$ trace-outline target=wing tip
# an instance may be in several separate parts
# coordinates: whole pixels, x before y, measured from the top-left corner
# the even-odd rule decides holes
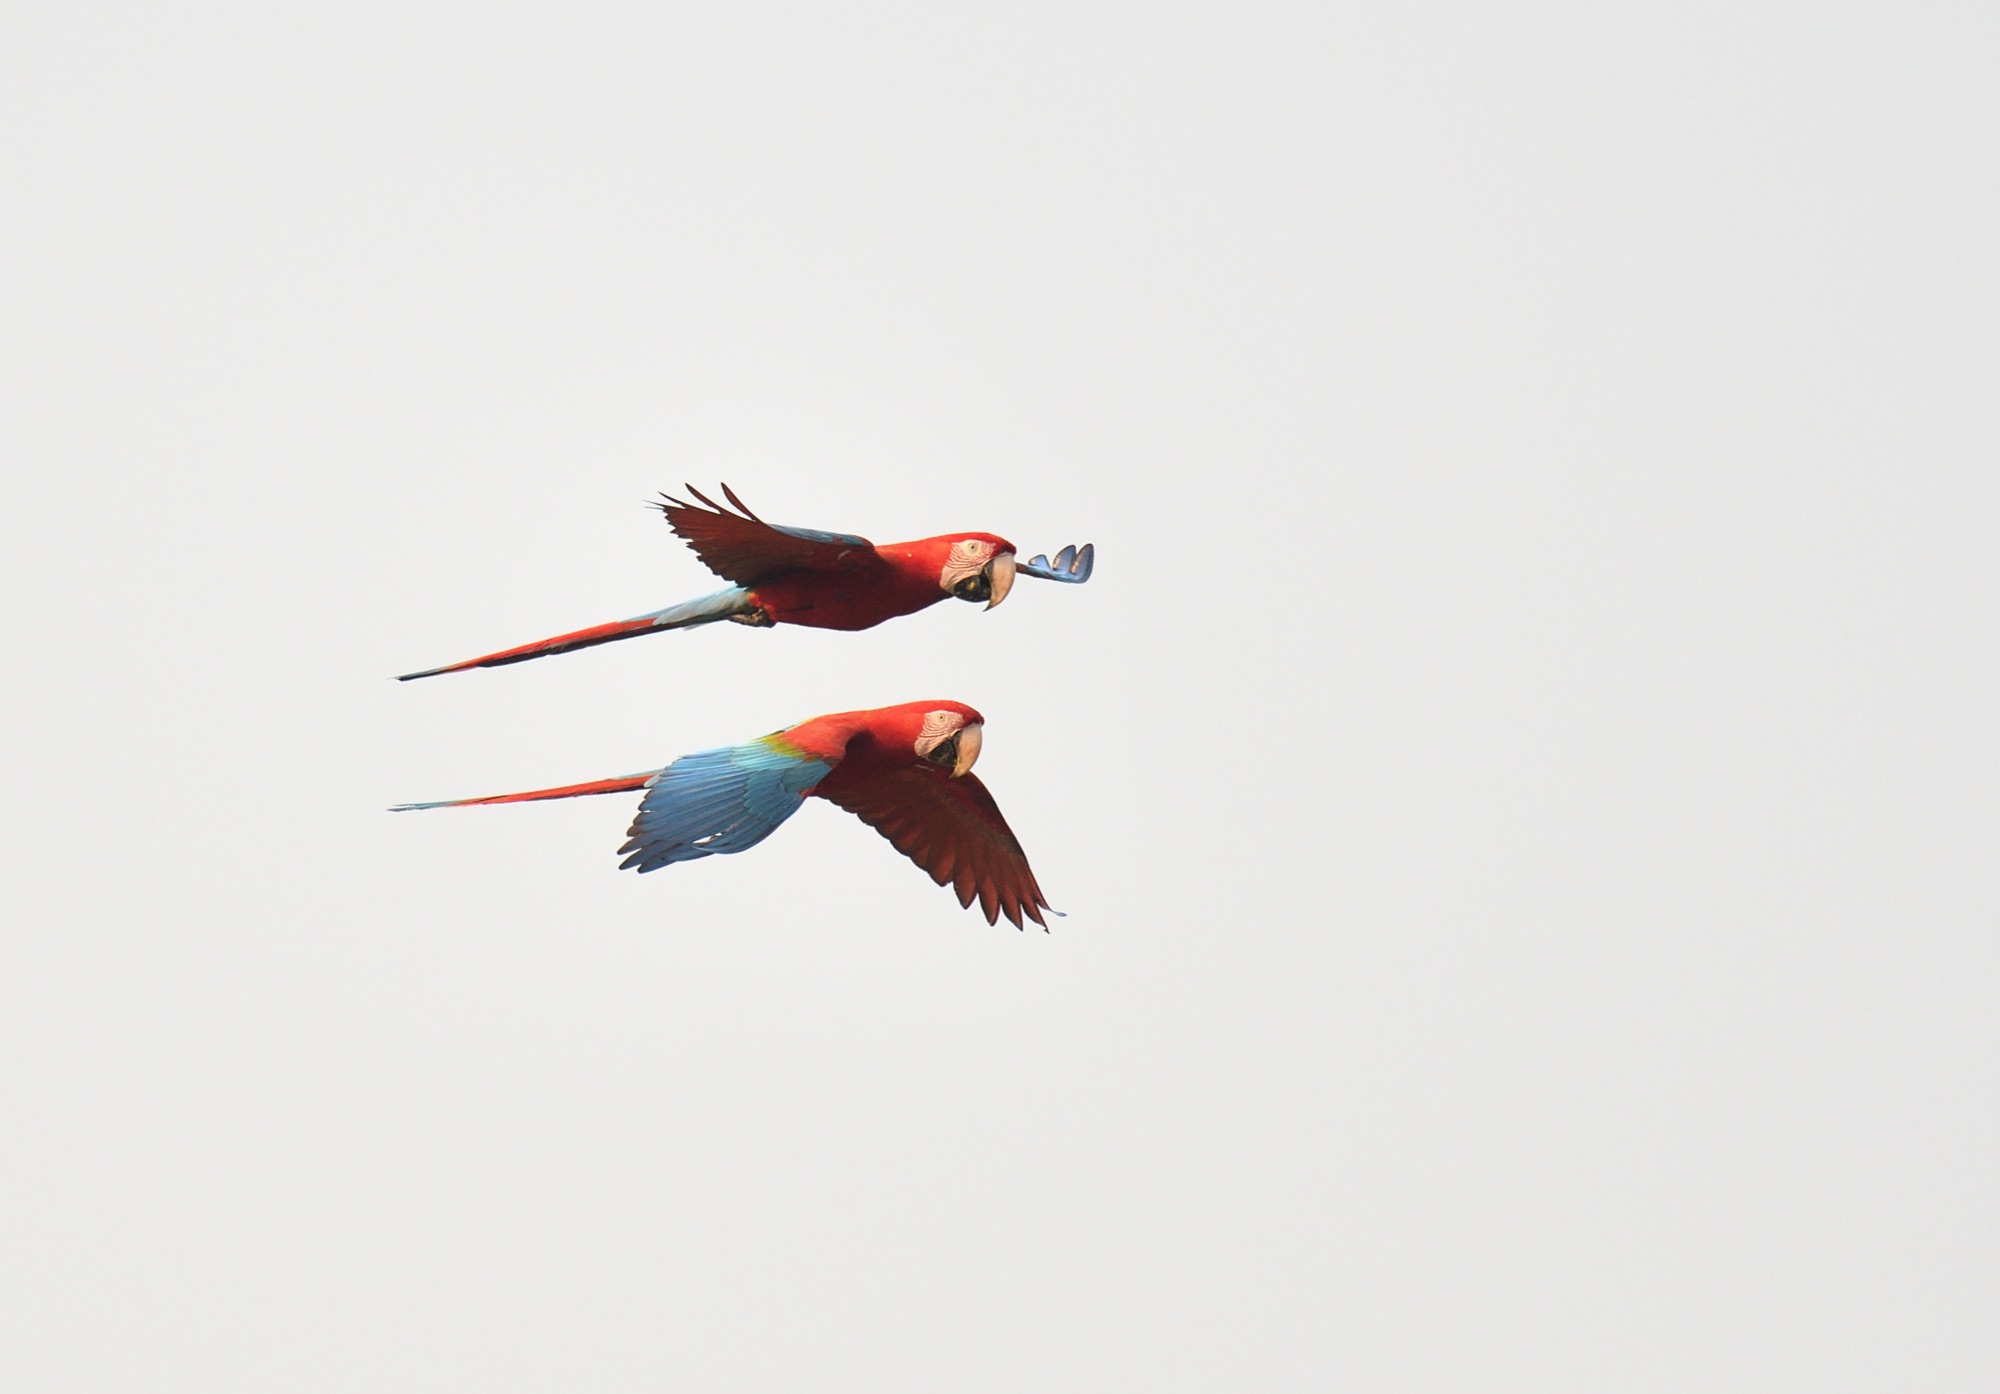
[[[735,518],[761,524],[763,520],[750,509],[727,483],[723,482],[718,487],[728,506],[716,502],[701,490],[690,483],[683,483],[684,492],[694,499],[692,503],[661,491],[661,502],[648,502],[647,506],[658,509],[673,522],[672,514],[677,510],[716,515],[726,518]]]
[[[1038,554],[1025,562],[1017,562],[1018,572],[1037,578],[1073,584],[1084,584],[1090,579],[1094,569],[1094,543],[1086,543],[1079,547],[1074,544],[1067,545],[1060,550],[1052,562],[1046,554]]]

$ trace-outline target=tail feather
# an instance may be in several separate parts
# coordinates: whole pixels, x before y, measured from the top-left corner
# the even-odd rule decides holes
[[[399,682],[476,668],[501,666],[645,634],[711,623],[749,612],[754,607],[748,591],[738,586],[714,594],[627,620],[607,623],[437,668],[399,675]]]
[[[408,811],[437,808],[532,801],[624,792],[641,789],[650,784],[662,771],[653,770],[636,774],[535,791],[453,800],[404,804],[392,807],[389,811]]]

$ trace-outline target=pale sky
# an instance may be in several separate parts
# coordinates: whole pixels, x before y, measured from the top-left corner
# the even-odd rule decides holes
[[[22,1390],[1969,1391],[2000,1385],[2000,886],[1996,805],[2000,24],[1990,6],[1595,6],[261,6],[193,3],[17,12],[0,54],[0,456],[6,460],[5,929],[0,1008],[0,1385]],[[833,711],[927,698],[969,701],[988,718],[981,768],[1063,919],[1047,935],[986,926],[856,820],[816,800],[756,850],[639,876],[615,869],[632,797],[389,816],[386,806],[616,776]],[[986,529],[1035,552],[1095,541],[1097,577],[1082,589],[1026,581],[992,614],[954,603],[857,635],[719,627],[403,686],[390,675],[661,607],[718,586],[643,500],[723,479],[769,520],[893,540]]]

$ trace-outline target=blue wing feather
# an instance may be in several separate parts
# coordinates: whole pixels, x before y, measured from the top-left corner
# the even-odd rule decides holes
[[[1094,544],[1086,544],[1080,549],[1072,545],[1062,548],[1052,564],[1046,555],[1038,555],[1026,562],[1017,562],[1017,572],[1041,579],[1080,584],[1088,581],[1094,567]]]
[[[804,798],[833,767],[832,763],[809,756],[777,738],[768,737],[742,745],[693,753],[682,757],[651,780],[621,851],[621,867],[645,872],[705,856],[741,852],[759,843],[795,812]]]
[[[782,525],[764,524],[774,531],[815,544],[831,544],[858,549],[871,548],[872,544],[866,539],[858,536]]]

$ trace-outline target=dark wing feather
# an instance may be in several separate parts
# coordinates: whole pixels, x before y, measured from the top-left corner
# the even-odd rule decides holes
[[[988,789],[971,773],[955,779],[931,767],[916,766],[843,786],[822,786],[819,793],[873,827],[941,885],[951,885],[965,907],[976,897],[990,924],[1002,913],[1019,928],[1024,914],[1047,930],[1041,910],[1048,908],[1018,840],[1013,835]]]
[[[885,565],[868,540],[859,536],[771,525],[756,517],[725,484],[723,491],[730,507],[715,503],[690,485],[687,490],[697,502],[689,503],[665,494],[659,506],[676,533],[688,542],[706,566],[738,586],[752,587],[795,570],[861,570]]]

